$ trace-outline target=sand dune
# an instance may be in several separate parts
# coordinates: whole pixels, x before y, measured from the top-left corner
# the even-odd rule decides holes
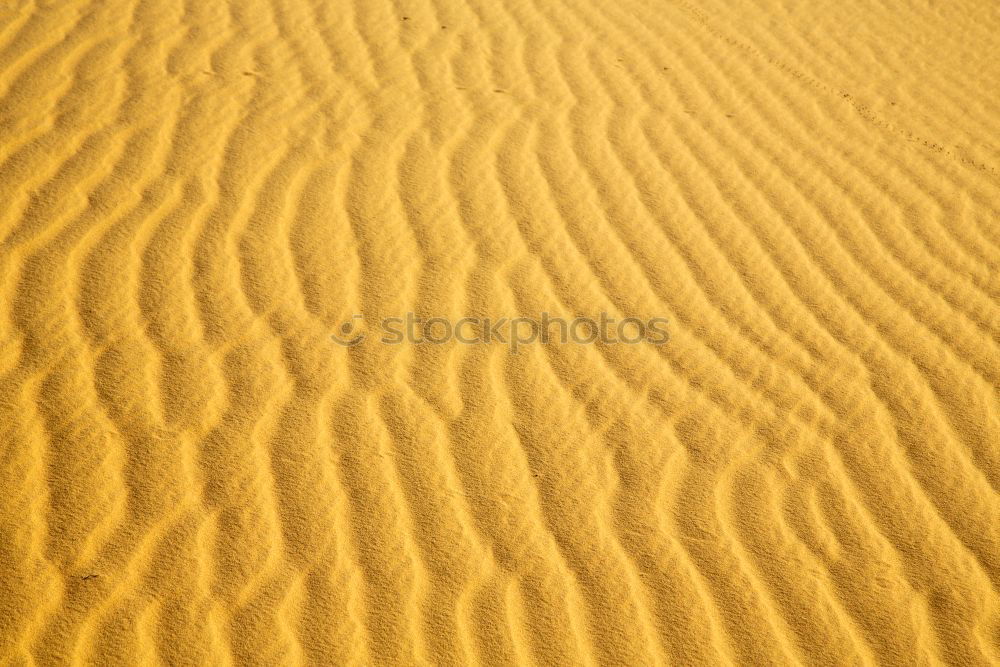
[[[0,664],[1000,664],[1000,59],[1000,6],[991,1],[794,3],[781,0],[454,0],[407,1],[13,0],[0,8]],[[598,316],[668,319],[669,343],[619,344],[381,344],[376,323],[410,312],[427,319]],[[342,346],[330,337],[356,320],[365,340]]]

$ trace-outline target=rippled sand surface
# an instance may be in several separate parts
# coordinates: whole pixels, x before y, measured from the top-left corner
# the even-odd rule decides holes
[[[8,0],[0,5],[0,657],[2,665],[810,664],[1000,664],[1000,6],[991,0],[798,2],[774,0]],[[421,317],[667,317],[668,344],[578,344],[381,344],[376,323],[411,311]],[[345,323],[363,323],[361,344],[345,347],[332,339]]]

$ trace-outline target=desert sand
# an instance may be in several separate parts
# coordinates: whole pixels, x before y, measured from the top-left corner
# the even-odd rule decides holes
[[[789,0],[7,0],[0,13],[0,664],[385,665],[1000,664],[1000,5],[990,0],[793,2]],[[423,317],[665,317],[668,343],[443,344],[382,344],[376,323],[411,312]],[[331,338],[349,330],[366,336],[353,346]]]

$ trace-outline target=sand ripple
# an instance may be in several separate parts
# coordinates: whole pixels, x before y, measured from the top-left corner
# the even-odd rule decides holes
[[[425,2],[286,0],[12,0],[0,10],[0,664],[1000,664],[1000,139],[1000,12],[991,1],[928,3],[636,0],[432,0]],[[355,313],[370,323],[406,312],[449,318],[609,314],[671,320],[669,345],[527,345],[514,355],[503,345],[334,345],[329,336]]]

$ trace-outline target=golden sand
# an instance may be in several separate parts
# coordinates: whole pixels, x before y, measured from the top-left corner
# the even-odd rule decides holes
[[[7,664],[547,664],[1000,664],[1000,5],[992,0],[791,2],[787,0],[7,0],[0,10],[0,663]],[[354,347],[330,339],[357,314],[366,326],[411,311],[424,317],[625,316],[669,319],[667,345],[569,344],[385,345],[370,336]]]

